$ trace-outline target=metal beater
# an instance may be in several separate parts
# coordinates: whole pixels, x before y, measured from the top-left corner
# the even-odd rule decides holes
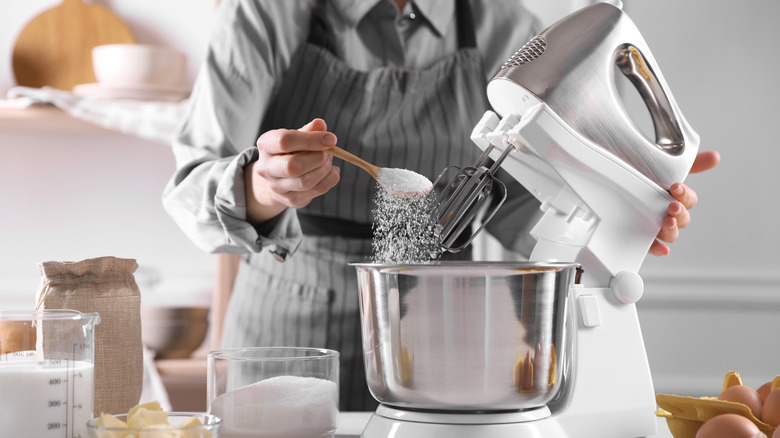
[[[511,151],[511,147],[506,148],[496,160],[491,163],[490,155],[493,150],[492,146],[485,150],[473,166],[462,167],[458,166],[451,166],[443,170],[434,183],[434,188],[445,179],[448,173],[456,172],[444,187],[439,195],[436,209],[433,214],[438,222],[442,227],[440,234],[440,242],[442,249],[455,253],[460,251],[470,244],[503,203],[506,198],[506,187],[504,183],[495,177],[495,173]],[[481,222],[479,228],[468,236],[464,233],[470,230],[472,223],[479,218]],[[486,206],[492,201],[492,206]]]

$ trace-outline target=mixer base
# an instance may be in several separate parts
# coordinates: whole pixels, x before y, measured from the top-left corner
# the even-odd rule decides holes
[[[411,411],[380,405],[367,424],[360,438],[387,438],[391,437],[410,438],[534,438],[540,437],[551,438],[569,438],[564,430],[551,415],[547,407],[524,411],[501,413],[465,413],[461,414]]]

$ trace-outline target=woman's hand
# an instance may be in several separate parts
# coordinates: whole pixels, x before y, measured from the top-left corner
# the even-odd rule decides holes
[[[697,204],[698,200],[696,193],[686,185],[681,183],[674,183],[670,189],[670,193],[677,200],[670,203],[667,211],[668,215],[664,220],[662,227],[649,250],[650,254],[658,256],[668,255],[670,252],[670,247],[662,242],[672,243],[679,237],[679,229],[684,228],[689,224],[691,219],[689,210]],[[696,173],[705,171],[715,167],[720,162],[720,156],[718,152],[714,151],[698,152],[690,173]]]
[[[332,166],[332,156],[323,151],[336,145],[337,140],[335,135],[327,131],[327,124],[321,119],[315,119],[298,130],[282,129],[273,130],[263,133],[257,141],[259,159],[246,169],[245,180],[248,218],[251,223],[259,224],[272,218],[288,207],[300,208],[309,204],[312,199],[325,193],[336,185],[340,179],[340,168]]]

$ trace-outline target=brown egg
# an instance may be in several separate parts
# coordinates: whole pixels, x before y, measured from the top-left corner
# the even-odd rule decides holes
[[[780,425],[780,388],[777,388],[769,393],[763,406],[762,415],[763,415],[762,419],[764,422],[774,426]]]
[[[742,403],[748,407],[756,418],[762,419],[762,412],[763,402],[758,392],[749,386],[741,385],[736,385],[725,389],[718,398],[720,400]]]
[[[757,391],[761,397],[762,401],[765,402],[768,395],[771,391],[772,383],[774,382],[770,381],[769,381],[760,386],[757,390]]]
[[[735,414],[721,414],[706,421],[699,429],[694,438],[766,438],[765,434],[761,432],[753,422],[745,417]]]
[[[780,438],[780,427],[776,428],[772,436],[772,438]]]

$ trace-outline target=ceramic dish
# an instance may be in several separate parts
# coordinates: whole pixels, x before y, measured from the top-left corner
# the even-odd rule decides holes
[[[150,101],[170,101],[174,102],[183,100],[188,97],[190,90],[184,87],[158,85],[138,84],[88,83],[77,85],[73,88],[73,92],[77,95],[84,97],[93,97],[105,99],[124,99]]]

